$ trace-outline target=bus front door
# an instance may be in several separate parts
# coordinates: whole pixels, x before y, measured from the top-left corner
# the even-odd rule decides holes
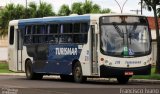
[[[95,33],[96,27],[96,25],[91,25],[91,35],[90,44],[90,48],[91,52],[90,50],[91,54],[91,61],[90,59],[91,63],[91,72],[93,76],[96,75],[98,75],[98,66],[97,53],[97,46],[98,34]]]

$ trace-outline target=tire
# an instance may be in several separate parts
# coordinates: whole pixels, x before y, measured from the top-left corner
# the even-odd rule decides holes
[[[87,77],[84,77],[82,73],[82,69],[80,63],[79,62],[75,63],[75,64],[73,68],[73,77],[75,82],[77,83],[81,83],[85,81],[86,81]]]
[[[119,84],[127,84],[129,80],[130,77],[124,76],[122,77],[117,77],[117,80]]]
[[[43,74],[38,73],[34,73],[32,68],[32,64],[30,60],[27,60],[25,67],[26,78],[29,80],[39,80],[43,78]]]

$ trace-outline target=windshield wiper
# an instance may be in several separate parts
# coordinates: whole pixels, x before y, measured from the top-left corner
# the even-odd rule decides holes
[[[112,23],[114,27],[117,31],[120,36],[120,37],[124,38],[124,32],[120,30],[120,29],[116,24],[116,22],[112,22]]]
[[[132,33],[134,33],[137,27],[137,24],[139,23],[135,22],[131,31],[130,33],[129,31],[129,35],[130,43],[131,44]]]

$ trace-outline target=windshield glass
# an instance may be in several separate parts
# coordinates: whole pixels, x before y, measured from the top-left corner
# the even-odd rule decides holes
[[[145,55],[149,53],[150,49],[150,40],[148,26],[147,24],[137,23],[139,22],[128,23],[124,23],[110,22],[112,23],[103,24],[102,23],[100,27],[101,29],[101,51],[104,55],[105,54],[113,56],[136,56]]]

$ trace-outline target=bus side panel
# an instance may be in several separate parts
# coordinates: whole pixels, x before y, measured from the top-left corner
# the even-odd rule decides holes
[[[33,68],[35,72],[40,73],[47,73],[58,74],[56,73],[61,74],[71,74],[72,72],[72,61],[77,59],[78,61],[80,56],[81,51],[82,50],[78,48],[78,45],[74,44],[65,45],[65,44],[56,45],[52,44],[47,44],[49,45],[38,45],[38,48],[37,45],[35,49],[35,47],[28,47],[28,49],[27,47],[28,53],[32,58],[33,56]]]
[[[83,75],[86,76],[90,76],[91,74],[91,63],[89,61],[90,57],[89,52],[89,48],[88,44],[87,44],[83,46],[82,51],[80,57],[80,59],[79,59],[81,63],[82,71]]]

